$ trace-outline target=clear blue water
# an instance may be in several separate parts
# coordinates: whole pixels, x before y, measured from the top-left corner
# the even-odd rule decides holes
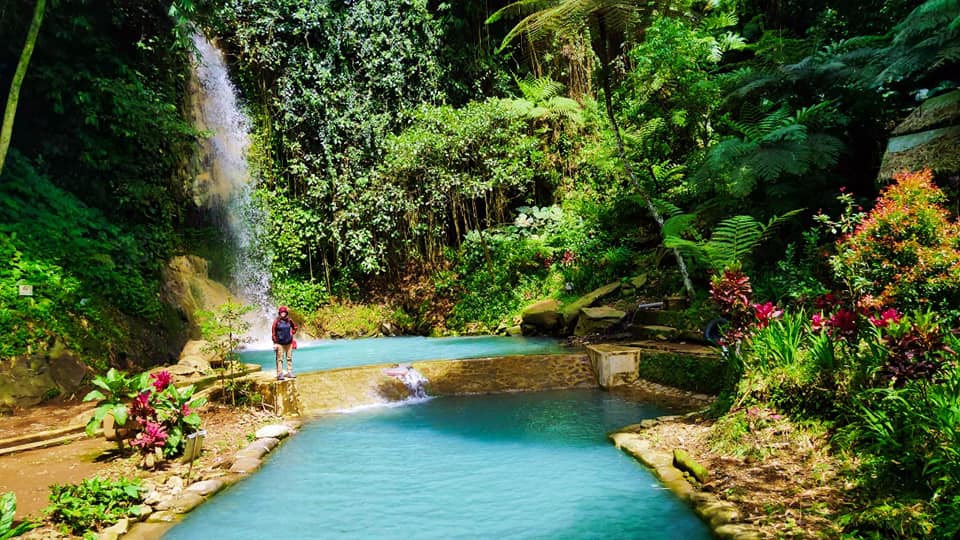
[[[335,368],[374,364],[406,362],[435,359],[461,359],[526,354],[546,354],[570,352],[555,339],[545,338],[490,336],[471,336],[447,338],[403,337],[371,338],[352,340],[322,340],[307,344],[301,344],[293,354],[295,371],[302,373]],[[260,365],[269,370],[275,369],[275,353],[271,350],[249,350],[240,353],[241,361]]]
[[[212,498],[163,536],[165,540],[208,538],[229,539],[296,538],[377,539],[675,539],[692,540],[712,538],[708,529],[687,506],[662,487],[643,466],[613,446],[606,437],[606,432],[662,413],[653,407],[626,401],[597,390],[570,390],[566,391],[438,398],[414,405],[367,410],[324,418],[310,423],[268,457],[260,471]]]

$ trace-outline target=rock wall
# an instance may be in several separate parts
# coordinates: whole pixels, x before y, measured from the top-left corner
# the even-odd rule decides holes
[[[596,378],[585,354],[515,356],[461,360],[438,360],[404,364],[415,369],[428,380],[425,387],[429,396],[477,394],[573,388],[597,387]],[[411,397],[410,391],[399,379],[384,373],[397,364],[382,364],[330,370],[299,375],[294,385],[287,382],[277,382],[261,375],[260,384],[270,386],[270,395],[295,392],[300,414],[311,415],[377,404],[400,401]]]

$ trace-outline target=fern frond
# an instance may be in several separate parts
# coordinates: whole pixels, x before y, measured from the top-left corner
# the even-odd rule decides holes
[[[738,22],[738,18],[735,13],[727,11],[713,13],[702,21],[701,26],[702,29],[707,31],[718,30],[735,26]]]
[[[791,150],[777,147],[761,150],[749,161],[759,178],[767,182],[775,180],[779,178],[783,172],[790,170],[796,170],[796,165],[797,157]]]
[[[721,268],[744,260],[753,250],[758,245],[763,232],[763,226],[750,215],[738,215],[721,221],[714,230],[706,246],[713,268]]]
[[[529,116],[534,108],[534,104],[532,102],[525,99],[518,99],[504,98],[500,100],[500,102],[504,109],[517,115],[526,117]]]
[[[941,49],[937,55],[935,62],[931,65],[931,69],[937,69],[945,66],[949,64],[960,63],[960,44],[954,44],[952,45]]]
[[[748,44],[746,40],[742,35],[731,32],[727,32],[721,35],[719,40],[724,51],[738,50],[742,50],[746,48]]]
[[[762,137],[759,142],[766,144],[782,141],[801,141],[806,139],[807,135],[807,129],[805,125],[793,123],[793,118],[790,118],[791,123],[777,127]]]
[[[561,95],[564,88],[563,84],[548,77],[533,78],[531,75],[524,79],[515,79],[516,83],[521,91],[523,97],[535,103],[539,103],[547,100],[553,97]]]
[[[805,142],[805,146],[807,154],[806,161],[812,166],[820,168],[827,168],[831,167],[837,163],[840,155],[845,146],[842,140],[831,135],[817,133],[809,136]]]
[[[668,201],[661,199],[651,199],[651,202],[662,216],[670,217],[682,214],[683,212],[678,206]]]
[[[493,13],[486,19],[485,24],[492,24],[504,18],[517,18],[526,16],[549,7],[556,3],[556,0],[519,0],[503,7]]]
[[[663,243],[665,247],[676,250],[683,255],[702,263],[713,268],[712,259],[711,254],[704,244],[698,243],[675,236],[665,236]]]
[[[664,237],[673,236],[680,237],[684,232],[688,230],[696,217],[694,214],[682,214],[675,215],[665,220],[661,230]]]
[[[566,97],[556,96],[551,98],[545,103],[545,107],[551,114],[560,116],[579,126],[584,124],[581,105],[577,101]]]
[[[780,215],[771,217],[764,229],[761,236],[760,243],[773,237],[774,233],[785,223],[795,216],[803,212],[806,208],[799,208],[797,209],[791,210]]]
[[[651,165],[651,171],[655,180],[659,183],[668,183],[679,182],[683,178],[686,167],[683,165],[679,165],[672,163],[669,161],[664,161],[662,162]]]
[[[960,3],[956,0],[928,0],[916,8],[902,21],[894,29],[893,46],[906,45],[915,41],[919,37],[930,35],[942,29],[949,28],[956,20],[960,11]]]
[[[835,112],[834,108],[835,102],[832,100],[826,100],[808,107],[802,107],[796,111],[794,120],[796,123],[808,126],[830,124],[822,120]]]

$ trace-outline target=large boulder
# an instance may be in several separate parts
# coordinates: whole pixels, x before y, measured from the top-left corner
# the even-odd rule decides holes
[[[30,407],[59,396],[73,396],[80,389],[84,379],[91,370],[78,357],[70,352],[58,341],[48,354],[13,358],[0,362],[0,410],[8,410],[23,407]]]
[[[562,321],[565,335],[573,332],[576,326],[582,309],[593,306],[601,300],[617,292],[621,286],[620,281],[610,283],[592,291],[582,296],[576,300],[566,305],[561,309]]]
[[[561,327],[562,318],[559,309],[561,304],[556,300],[551,299],[538,302],[527,308],[523,311],[521,326],[525,335],[551,334],[555,334]]]
[[[619,322],[627,314],[623,311],[609,306],[603,306],[592,308],[581,308],[574,334],[577,336],[583,336],[601,333]]]
[[[164,268],[162,272],[163,277],[162,298],[165,302],[178,308],[183,319],[188,322],[194,337],[200,337],[199,322],[196,318],[197,310],[211,310],[229,301],[237,301],[225,286],[209,278],[208,273],[208,262],[204,259],[191,255],[173,257]]]
[[[219,365],[221,361],[214,352],[207,350],[209,346],[209,342],[202,340],[190,340],[184,346],[179,356],[178,365],[185,368],[191,368],[194,372],[205,373],[210,372],[213,365]]]

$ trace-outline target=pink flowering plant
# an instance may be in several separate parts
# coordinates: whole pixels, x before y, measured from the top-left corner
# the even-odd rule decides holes
[[[193,384],[182,389],[177,388],[169,371],[164,370],[158,372],[150,373],[148,378],[144,376],[142,388],[129,405],[129,415],[136,425],[137,433],[131,444],[145,454],[153,452],[159,448],[165,457],[177,456],[183,451],[186,435],[198,430],[201,420],[196,410],[206,402],[206,398],[192,398],[195,390]]]

